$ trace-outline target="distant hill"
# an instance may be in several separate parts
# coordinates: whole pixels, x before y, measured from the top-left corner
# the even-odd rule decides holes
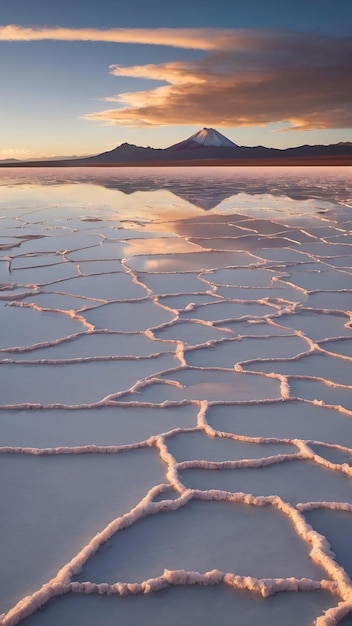
[[[110,151],[105,152],[98,155],[78,160],[85,164],[94,163],[100,164],[123,163],[128,163],[163,160],[164,149],[157,149],[149,147],[142,147],[127,143],[124,143]]]
[[[344,142],[328,145],[304,145],[299,147],[284,149],[269,148],[262,146],[253,147],[239,146],[214,129],[210,128],[203,128],[185,140],[164,149],[138,146],[127,143],[123,143],[112,150],[90,157],[72,157],[68,159],[40,161],[40,166],[100,166],[167,165],[352,165],[352,142]],[[38,166],[38,161],[27,162],[19,161],[11,163],[7,161],[7,166]],[[0,167],[6,164],[0,163]]]

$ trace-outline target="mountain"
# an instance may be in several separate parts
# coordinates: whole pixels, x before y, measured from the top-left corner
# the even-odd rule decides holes
[[[121,163],[152,161],[162,159],[163,151],[165,150],[148,147],[147,148],[130,144],[125,142],[113,150],[102,153],[98,155],[79,160],[87,164],[92,163],[102,164]]]
[[[211,147],[222,148],[238,148],[238,146],[215,129],[209,128],[203,128],[203,129],[195,133],[187,139],[168,148],[169,151],[177,151],[181,150],[196,149],[202,147],[207,148]]]
[[[209,128],[204,128],[192,135],[187,139],[164,149],[138,146],[127,143],[123,143],[112,150],[88,157],[41,160],[39,165],[48,167],[73,166],[112,166],[163,165],[167,166],[186,165],[352,165],[352,142],[342,142],[330,145],[306,145],[298,147],[285,149],[268,148],[263,146],[250,147],[237,145],[215,129]],[[23,161],[0,163],[0,167],[38,166],[38,161],[27,162]]]
[[[87,164],[92,163],[100,164],[123,163],[136,163],[172,161],[180,161],[209,158],[229,157],[233,157],[233,150],[237,151],[241,149],[226,137],[214,129],[209,128],[205,128],[193,134],[193,135],[186,140],[164,149],[138,146],[128,143],[124,143],[112,150],[99,154],[97,156],[79,160]]]
[[[138,164],[163,164],[170,165],[195,164],[200,165],[224,163],[225,161],[229,164],[260,164],[273,163],[284,164],[289,162],[298,164],[303,160],[310,164],[322,164],[330,159],[337,161],[352,162],[352,143],[348,142],[327,146],[303,146],[295,148],[284,149],[268,148],[263,146],[249,147],[237,145],[218,131],[212,128],[204,128],[195,133],[185,140],[164,149],[138,146],[128,143],[124,143],[114,149],[89,158],[79,159],[79,164],[85,165]]]

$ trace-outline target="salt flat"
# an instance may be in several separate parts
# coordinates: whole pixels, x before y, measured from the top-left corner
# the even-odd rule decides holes
[[[59,626],[64,622],[82,626],[148,623],[210,625],[236,614],[236,624],[346,626],[352,623],[351,547],[352,515],[352,266],[352,186],[349,168],[119,168],[59,170],[42,168],[0,171],[0,462],[1,468],[0,623],[4,626]]]

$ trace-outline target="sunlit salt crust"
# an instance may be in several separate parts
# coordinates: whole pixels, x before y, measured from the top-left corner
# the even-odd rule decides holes
[[[201,489],[207,488],[214,489],[221,489],[225,491],[236,492],[243,489],[247,493],[269,495],[273,493],[277,494],[284,500],[296,504],[301,501],[312,501],[316,499],[320,501],[336,501],[348,502],[351,492],[351,472],[349,478],[338,472],[332,472],[304,460],[284,460],[280,464],[274,463],[259,469],[255,468],[238,467],[234,470],[224,467],[221,472],[206,470],[191,469],[179,472],[181,480],[188,488]]]
[[[82,319],[76,319],[72,316],[64,314],[60,311],[51,312],[41,311],[39,312],[32,309],[15,306],[0,306],[0,314],[1,334],[0,345],[1,349],[5,349],[20,346],[29,346],[40,343],[53,341],[63,338],[70,335],[86,331],[87,326]]]
[[[217,295],[226,299],[247,301],[251,300],[255,301],[264,298],[276,299],[283,302],[297,302],[304,303],[308,298],[308,294],[307,294],[286,286],[282,283],[275,283],[275,286],[265,289],[258,287],[251,288],[249,287],[241,287],[221,286],[216,288],[216,293]]]
[[[57,363],[88,360],[94,361],[103,360],[114,360],[132,357],[146,357],[175,351],[175,344],[171,341],[155,341],[152,335],[143,333],[128,333],[96,331],[94,333],[85,331],[67,338],[60,339],[55,342],[49,342],[25,348],[0,351],[0,362],[4,359],[15,361],[44,361]]]
[[[152,624],[156,626],[163,626],[170,621],[170,615],[177,615],[180,624],[191,623],[195,626],[213,626],[218,620],[220,614],[222,626],[232,626],[236,614],[236,625],[243,626],[256,623],[259,613],[261,626],[270,626],[281,622],[284,616],[286,626],[295,626],[299,623],[310,623],[327,608],[338,601],[327,592],[314,591],[295,593],[282,592],[273,598],[262,599],[251,593],[235,590],[226,584],[210,585],[199,584],[183,585],[180,578],[180,583],[160,591],[156,594],[141,594],[132,596],[84,595],[74,592],[52,600],[40,611],[23,621],[24,626],[61,626],[64,622],[73,623],[83,620],[85,626],[96,626],[104,614],[104,625],[113,626],[118,623],[124,626],[131,624]]]
[[[294,336],[289,337],[251,338],[236,338],[230,341],[228,340],[219,341],[213,345],[213,349],[203,348],[188,350],[185,356],[187,365],[209,367],[225,367],[230,368],[234,367],[236,363],[253,358],[272,358],[285,357],[292,358],[307,350],[307,343],[301,338]]]
[[[175,458],[177,462],[190,461],[195,458],[209,461],[222,462],[244,459],[260,458],[274,456],[281,454],[286,455],[296,455],[299,451],[294,445],[283,443],[267,443],[263,444],[247,442],[223,437],[215,437],[211,438],[204,433],[198,431],[185,433],[175,434],[167,440],[168,449]]]
[[[176,317],[175,313],[158,305],[151,300],[145,300],[139,303],[138,310],[133,302],[122,302],[107,304],[91,311],[85,313],[85,319],[97,329],[104,329],[114,331],[132,332],[145,331],[153,327],[157,327],[166,322],[169,322]]]
[[[98,299],[81,296],[76,296],[59,293],[46,293],[42,291],[39,293],[35,293],[22,298],[20,304],[23,306],[29,305],[33,309],[37,308],[45,310],[54,311],[72,312],[73,311],[76,313],[82,309],[93,308],[100,305],[101,301]]]
[[[180,319],[196,319],[211,322],[248,318],[269,316],[271,314],[275,315],[278,312],[276,307],[261,303],[230,301],[226,301],[224,302],[216,302],[197,306],[190,311],[180,313]]]
[[[287,376],[297,376],[301,377],[326,380],[327,381],[352,388],[352,380],[351,375],[352,369],[352,359],[347,357],[338,358],[322,353],[312,354],[294,357],[290,360],[283,359],[279,361],[275,359],[269,361],[258,361],[244,365],[245,371],[252,371],[273,372]]]
[[[341,339],[336,341],[327,341],[321,342],[322,347],[327,351],[331,353],[352,358],[352,339]]]
[[[324,310],[311,311],[303,310],[298,316],[294,312],[283,314],[277,322],[285,327],[300,331],[314,341],[318,341],[327,338],[348,337],[352,337],[352,329],[350,315],[346,312],[337,312],[331,313]]]
[[[351,291],[351,188],[347,170],[340,168],[219,169],[139,170],[65,170],[43,170],[1,172],[0,313],[3,330],[0,347],[0,446],[3,554],[0,581],[0,623],[57,626],[67,619],[78,626],[145,622],[165,625],[173,611],[186,623],[213,625],[221,612],[224,625],[236,615],[237,623],[346,625],[352,621],[351,562],[349,544],[352,511],[350,483],[352,475]]]
[[[343,312],[352,308],[351,301],[352,303],[352,290],[347,291],[335,292],[331,289],[330,292],[318,293],[314,293],[310,295],[307,301],[307,306],[313,308],[321,309],[329,311],[341,311]]]
[[[111,584],[117,581],[142,581],[162,575],[163,569],[208,572],[214,567],[225,572],[231,571],[236,563],[236,569],[240,575],[249,576],[257,575],[261,578],[294,576],[298,578],[309,577],[319,581],[324,573],[308,560],[306,550],[284,517],[271,507],[261,507],[256,510],[242,504],[233,504],[225,502],[192,501],[180,509],[146,517],[116,536],[95,555],[76,578],[81,581],[89,580],[96,583],[107,582]],[[204,542],[212,544],[212,550],[203,550]],[[252,542],[253,550],[248,551],[248,541]],[[214,533],[214,528],[221,528],[221,533]]]
[[[32,254],[15,257],[11,259],[11,270],[21,270],[37,268],[41,267],[45,267],[53,265],[60,265],[68,263],[62,254],[54,252],[52,253],[46,253],[42,254],[38,253],[32,253]]]
[[[144,298],[147,294],[147,290],[140,285],[134,283],[129,275],[118,273],[89,276],[81,276],[70,280],[60,281],[46,287],[44,291],[49,291],[84,297],[107,302],[117,300],[128,300],[136,298]]]
[[[63,279],[69,279],[78,275],[78,270],[72,264],[66,263],[23,269],[12,270],[12,277],[17,284],[36,284],[40,286],[54,283]]]
[[[0,410],[1,446],[21,446],[25,448],[54,448],[88,446],[118,446],[146,441],[151,437],[163,432],[176,432],[197,428],[197,420],[198,408],[195,404],[176,405],[172,407],[163,408],[141,406],[137,405],[133,406],[102,407],[94,409],[62,410],[58,409]]]
[[[62,566],[78,552],[91,537],[118,515],[125,513],[140,500],[152,485],[163,479],[163,468],[159,465],[157,453],[150,449],[145,449],[117,455],[49,455],[39,457],[34,455],[0,455],[2,508],[8,515],[2,516],[1,533],[6,538],[1,547],[1,562],[6,564],[6,572],[0,588],[1,608],[7,610],[23,596],[55,575],[58,565]],[[133,484],[134,488],[122,489],[126,480]],[[99,489],[92,489],[93,481],[99,481]],[[137,478],[141,472],[144,478]]]
[[[8,363],[0,362],[0,389],[1,405],[5,408],[9,406],[18,407],[32,405],[37,407],[44,406],[82,406],[104,403],[104,399],[112,398],[116,395],[131,388],[140,380],[174,366],[175,360],[173,354],[165,354],[151,358],[147,357],[143,359],[129,358],[121,360],[94,360],[69,362],[43,363]],[[86,384],[90,381],[99,380],[99,385]],[[18,387],[18,378],[22,380]]]
[[[191,320],[189,321],[181,321],[170,325],[166,325],[162,328],[153,332],[154,337],[161,340],[163,342],[171,340],[181,342],[186,346],[193,345],[209,344],[210,341],[216,346],[216,342],[233,336],[232,332],[225,328],[216,328],[212,325],[202,324]]]
[[[321,507],[307,512],[306,517],[308,521],[317,531],[326,536],[337,559],[345,569],[349,576],[352,577],[352,555],[348,547],[350,540],[352,529],[352,511],[337,510]]]
[[[260,404],[256,403],[224,406],[216,405],[209,408],[207,415],[207,421],[216,431],[231,433],[250,438],[285,439],[292,439],[313,440],[318,438],[322,442],[330,444],[339,444],[343,446],[352,441],[352,423],[351,416],[347,411],[324,407],[321,403],[314,403],[298,401],[285,401],[266,404]]]
[[[315,380],[313,379],[307,380],[303,378],[297,378],[291,377],[289,381],[292,397],[314,401],[326,406],[336,407],[344,411],[345,410],[347,414],[352,415],[352,395],[350,386],[342,386],[322,380]]]
[[[345,464],[352,465],[352,454],[348,449],[344,448],[339,448],[317,443],[311,443],[310,445],[311,449],[319,455],[325,458],[333,463],[340,464]]]

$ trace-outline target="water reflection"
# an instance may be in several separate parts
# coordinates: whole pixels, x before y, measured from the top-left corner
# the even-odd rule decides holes
[[[207,210],[213,209],[234,196],[241,199],[242,204],[248,203],[248,199],[254,196],[285,197],[293,201],[309,201],[314,204],[316,209],[324,210],[328,208],[326,202],[350,203],[352,195],[350,168],[346,167],[327,168],[323,167],[286,167],[226,167],[130,168],[30,168],[0,169],[0,187],[30,185],[32,189],[37,185],[43,186],[74,185],[89,185],[91,200],[95,197],[92,186],[120,192],[125,196],[135,196],[139,192],[165,191],[195,207]]]

